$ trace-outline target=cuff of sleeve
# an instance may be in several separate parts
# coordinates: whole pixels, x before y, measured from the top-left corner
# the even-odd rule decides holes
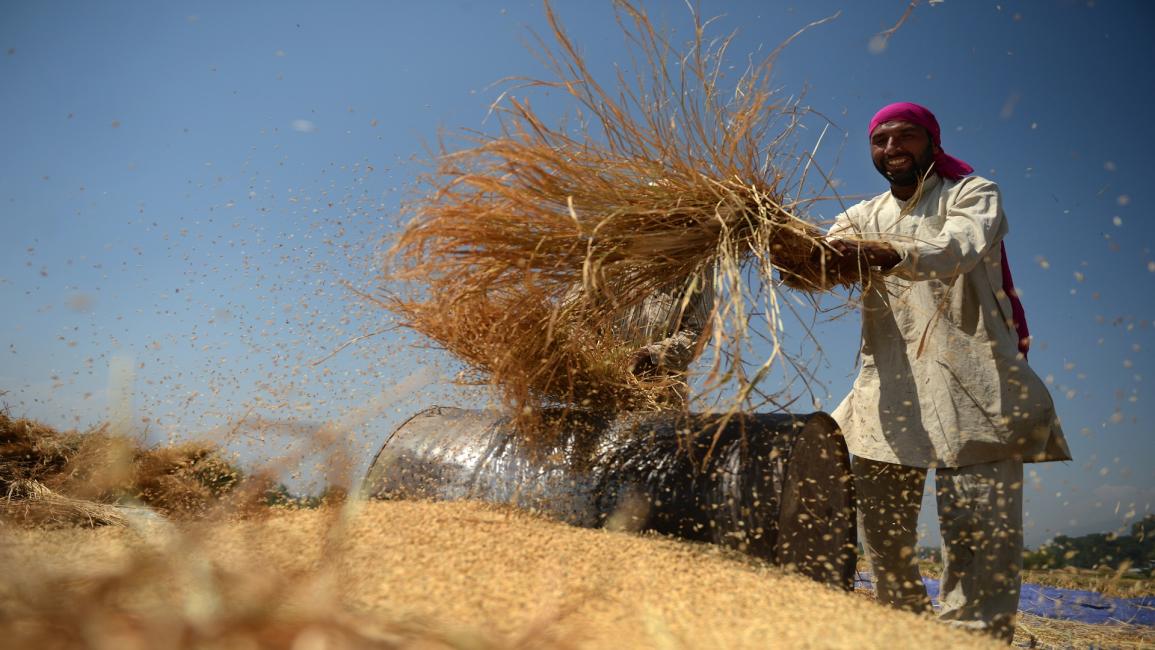
[[[900,254],[900,261],[889,269],[883,272],[884,275],[889,275],[908,276],[913,273],[915,254],[911,245],[891,242],[892,247]]]

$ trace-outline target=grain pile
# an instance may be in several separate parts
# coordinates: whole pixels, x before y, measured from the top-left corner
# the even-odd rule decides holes
[[[496,135],[475,135],[455,150],[445,146],[408,211],[411,217],[389,254],[381,302],[404,324],[445,348],[465,364],[469,381],[492,383],[515,418],[529,421],[546,406],[582,405],[610,410],[660,405],[669,377],[634,375],[629,368],[631,349],[618,328],[622,315],[655,293],[686,285],[712,289],[710,327],[700,344],[707,358],[701,399],[734,394],[732,409],[781,404],[774,390],[764,394],[757,384],[777,364],[790,364],[774,339],[768,361],[750,361],[751,321],[761,316],[772,340],[782,328],[781,306],[775,289],[783,282],[814,290],[857,281],[857,269],[830,269],[820,229],[803,217],[808,201],[800,197],[811,164],[806,154],[795,150],[794,131],[806,112],[796,100],[780,96],[769,83],[777,50],[733,80],[726,78],[728,37],[714,38],[697,15],[689,44],[675,44],[630,3],[618,1],[619,23],[635,57],[608,85],[600,82],[547,4],[554,45],[538,39],[539,53],[553,77],[521,81],[493,107],[501,123]],[[519,92],[558,91],[573,107],[568,120],[550,125]]]
[[[830,589],[709,546],[562,525],[519,513],[468,503],[369,502],[343,515],[337,509],[278,511],[264,518],[183,525],[180,534],[167,528],[29,531],[0,529],[0,563],[16,568],[0,586],[0,642],[13,647],[71,648],[82,647],[538,648],[848,648],[997,647],[994,642],[911,615],[886,609],[862,597]]]

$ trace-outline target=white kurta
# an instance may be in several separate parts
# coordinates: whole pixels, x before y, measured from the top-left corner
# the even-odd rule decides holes
[[[831,235],[888,241],[902,254],[902,261],[885,274],[875,272],[863,288],[861,370],[850,393],[832,414],[844,431],[850,453],[868,459],[917,467],[957,467],[1012,458],[1028,461],[1070,460],[1070,454],[1046,386],[1019,354],[1009,298],[1003,292],[1000,243],[1008,230],[997,184],[974,175],[954,182],[933,175],[926,181],[921,199],[909,206],[888,192],[852,207],[836,219]]]

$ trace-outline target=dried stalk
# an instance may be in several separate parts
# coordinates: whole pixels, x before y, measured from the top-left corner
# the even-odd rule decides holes
[[[755,384],[785,358],[778,343],[782,322],[776,291],[781,282],[808,289],[823,289],[858,278],[829,276],[821,263],[821,230],[801,216],[809,202],[794,197],[801,157],[790,150],[795,129],[805,112],[795,100],[778,97],[769,82],[776,51],[731,82],[724,73],[726,52],[734,36],[708,40],[706,24],[695,13],[693,39],[682,53],[633,4],[616,2],[618,22],[635,56],[632,76],[619,67],[612,90],[599,82],[547,3],[546,9],[554,44],[538,39],[538,52],[554,77],[550,80],[519,79],[515,91],[562,90],[575,104],[575,127],[547,125],[527,100],[507,91],[493,110],[501,118],[497,135],[471,134],[457,151],[443,146],[434,171],[423,180],[424,196],[407,207],[411,217],[390,251],[381,301],[404,325],[426,335],[465,362],[473,380],[492,382],[515,417],[527,424],[545,406],[559,404],[614,409],[660,405],[670,382],[632,376],[627,363],[632,350],[615,326],[622,313],[654,293],[696,277],[712,283],[715,295],[705,349],[704,397],[733,394],[732,409],[760,407],[774,398]],[[753,312],[764,313],[774,352],[768,361],[752,365],[748,361]]]

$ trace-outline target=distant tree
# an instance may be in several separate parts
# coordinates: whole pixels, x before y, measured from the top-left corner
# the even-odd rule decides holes
[[[1091,569],[1104,566],[1115,569],[1125,565],[1150,571],[1155,565],[1155,515],[1149,515],[1131,526],[1130,534],[1119,536],[1113,533],[1097,533],[1074,537],[1059,535],[1036,550],[1029,550],[1024,553],[1023,568],[1034,569],[1058,568],[1069,566]]]

